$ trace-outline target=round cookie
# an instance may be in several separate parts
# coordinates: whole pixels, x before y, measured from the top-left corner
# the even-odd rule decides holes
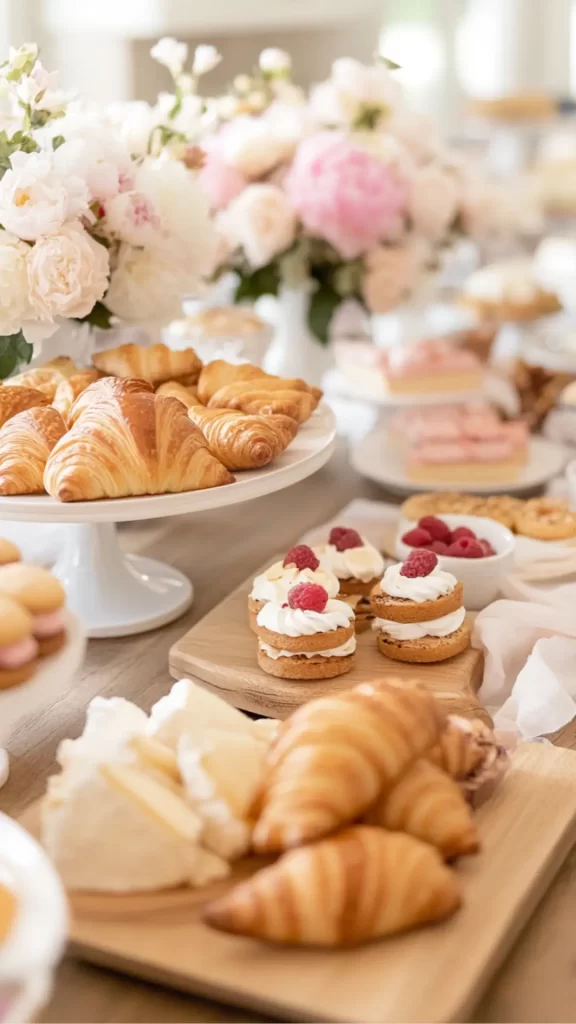
[[[511,530],[515,530],[516,519],[518,515],[522,510],[525,504],[524,500],[506,495],[494,495],[481,500],[481,503],[476,514],[482,516],[493,519]]]
[[[443,638],[427,637],[414,640],[398,641],[378,633],[377,642],[380,652],[392,660],[417,664],[434,663],[446,660],[462,652],[468,648],[470,641],[470,627],[464,623],[460,628]]]
[[[457,492],[427,492],[427,493],[415,495],[406,500],[402,506],[401,511],[404,519],[417,521],[427,515],[456,514],[479,514],[476,510],[482,499],[470,495]]]
[[[294,681],[304,681],[334,678],[345,674],[355,668],[355,654],[339,657],[323,657],[319,655],[315,658],[297,657],[272,659],[263,651],[259,648],[257,654],[258,663],[261,669],[269,675]]]
[[[353,619],[349,626],[344,626],[322,633],[292,637],[274,632],[258,624],[256,630],[258,637],[264,642],[277,649],[300,652],[309,652],[334,649],[342,645],[354,635],[354,622]]]
[[[374,577],[371,580],[364,582],[356,578],[344,579],[339,579],[340,587],[338,598],[354,595],[366,596],[370,596],[373,587],[379,579],[379,577]]]
[[[10,565],[0,567],[0,594],[8,595],[20,604],[34,617],[56,612],[63,608],[65,601],[65,592],[59,580],[45,569],[21,563],[15,563]],[[55,653],[62,648],[66,639],[66,629],[60,629],[56,634],[46,637],[36,636],[40,655],[45,656]]]
[[[463,584],[458,582],[452,591],[433,600],[418,602],[405,598],[391,597],[383,593],[379,584],[372,590],[371,601],[372,611],[376,617],[402,623],[423,622],[442,617],[460,608],[463,602]]]
[[[526,501],[516,517],[516,529],[519,534],[536,539],[553,541],[568,539],[576,536],[576,513],[570,512],[567,502],[545,498],[536,498]]]

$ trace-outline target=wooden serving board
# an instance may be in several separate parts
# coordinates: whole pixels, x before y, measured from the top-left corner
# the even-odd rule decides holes
[[[479,717],[490,723],[490,717],[475,696],[482,682],[483,659],[481,652],[471,649],[445,662],[434,665],[411,665],[393,661],[380,654],[371,630],[359,635],[355,669],[338,679],[307,682],[294,682],[269,676],[259,668],[256,657],[257,641],[248,624],[247,601],[253,582],[253,574],[172,646],[169,656],[170,673],[176,678],[192,677],[223,699],[242,710],[274,718],[285,718],[301,704],[330,692],[347,689],[356,684],[392,675],[408,679],[416,679],[430,689],[455,713]]]
[[[71,950],[85,959],[153,981],[264,1013],[285,1021],[442,1022],[466,1020],[576,840],[576,752],[538,744],[522,744],[515,753],[512,768],[495,797],[477,812],[483,850],[479,856],[467,858],[458,866],[465,897],[463,909],[445,923],[348,951],[317,951],[276,947],[212,931],[201,922],[201,907],[231,881],[193,892],[186,890],[130,896],[76,894],[72,897]],[[38,806],[26,813],[22,822],[32,831],[37,831]],[[251,871],[255,863],[246,862],[234,869],[233,881]]]

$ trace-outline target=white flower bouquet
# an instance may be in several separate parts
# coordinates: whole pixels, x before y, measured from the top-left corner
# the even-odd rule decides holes
[[[34,343],[52,334],[65,319],[85,321],[99,327],[108,327],[112,318],[138,323],[164,323],[179,313],[183,294],[196,290],[203,275],[213,268],[216,237],[197,172],[182,162],[153,151],[133,154],[111,117],[88,110],[56,89],[55,75],[44,71],[35,44],[12,50],[0,73],[0,379],[9,375],[19,363],[30,361]]]

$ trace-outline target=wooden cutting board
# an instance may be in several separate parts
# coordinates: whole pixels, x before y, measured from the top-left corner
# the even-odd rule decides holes
[[[176,678],[191,677],[228,702],[243,710],[269,717],[285,718],[301,704],[330,692],[347,689],[356,684],[393,675],[407,679],[416,679],[434,692],[449,708],[451,712],[491,720],[475,695],[482,682],[483,659],[481,652],[471,649],[445,662],[434,665],[411,665],[393,661],[380,654],[373,633],[369,631],[359,635],[355,669],[341,678],[308,682],[293,682],[269,676],[260,669],[256,661],[257,639],[248,627],[247,601],[253,582],[253,574],[172,646],[169,656],[170,673]]]
[[[515,752],[512,769],[494,798],[477,812],[483,852],[459,864],[465,897],[464,908],[448,922],[348,951],[332,952],[278,948],[209,930],[199,918],[202,905],[220,892],[229,881],[195,892],[181,890],[133,896],[75,894],[72,898],[71,940],[73,952],[90,961],[194,993],[270,1015],[284,1021],[443,1022],[466,1020],[576,840],[576,752],[538,744],[524,744]],[[23,822],[32,832],[37,829],[38,807],[25,814]],[[251,871],[254,865],[247,862],[235,869],[235,879]]]

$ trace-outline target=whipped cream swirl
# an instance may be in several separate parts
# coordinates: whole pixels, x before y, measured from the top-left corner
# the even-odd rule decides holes
[[[322,568],[333,573],[340,579],[349,579],[354,578],[366,582],[378,578],[384,570],[385,560],[378,550],[362,536],[363,547],[349,548],[343,551],[338,551],[334,545],[326,544],[314,547],[314,552],[320,561]]]
[[[296,652],[280,650],[269,645],[260,640],[259,647],[266,655],[274,660],[285,657],[301,657],[312,658],[319,655],[323,657],[342,657],[352,655],[356,649],[356,637],[352,636],[342,645],[333,649],[318,651]]]
[[[464,606],[446,615],[438,618],[422,622],[404,623],[378,618],[374,620],[372,627],[375,631],[380,631],[398,641],[421,639],[428,636],[438,638],[448,636],[460,628],[464,620],[466,612]]]
[[[418,603],[433,600],[451,593],[457,585],[457,579],[450,573],[436,566],[428,576],[409,577],[401,575],[402,563],[398,563],[387,568],[381,582],[381,588],[383,593],[393,597],[408,599]]]
[[[272,602],[267,602],[259,612],[257,618],[257,624],[275,633],[287,636],[294,637],[325,633],[343,627],[348,627],[354,618],[354,611],[343,601],[329,599],[323,612],[282,607]]]
[[[255,577],[250,597],[255,600],[262,601],[271,601],[280,605],[287,601],[288,593],[293,586],[302,583],[312,583],[321,585],[327,592],[330,599],[337,596],[339,589],[339,581],[333,573],[324,568],[320,567],[315,570],[307,568],[300,570],[294,565],[285,567],[282,562],[278,561],[263,573]]]

